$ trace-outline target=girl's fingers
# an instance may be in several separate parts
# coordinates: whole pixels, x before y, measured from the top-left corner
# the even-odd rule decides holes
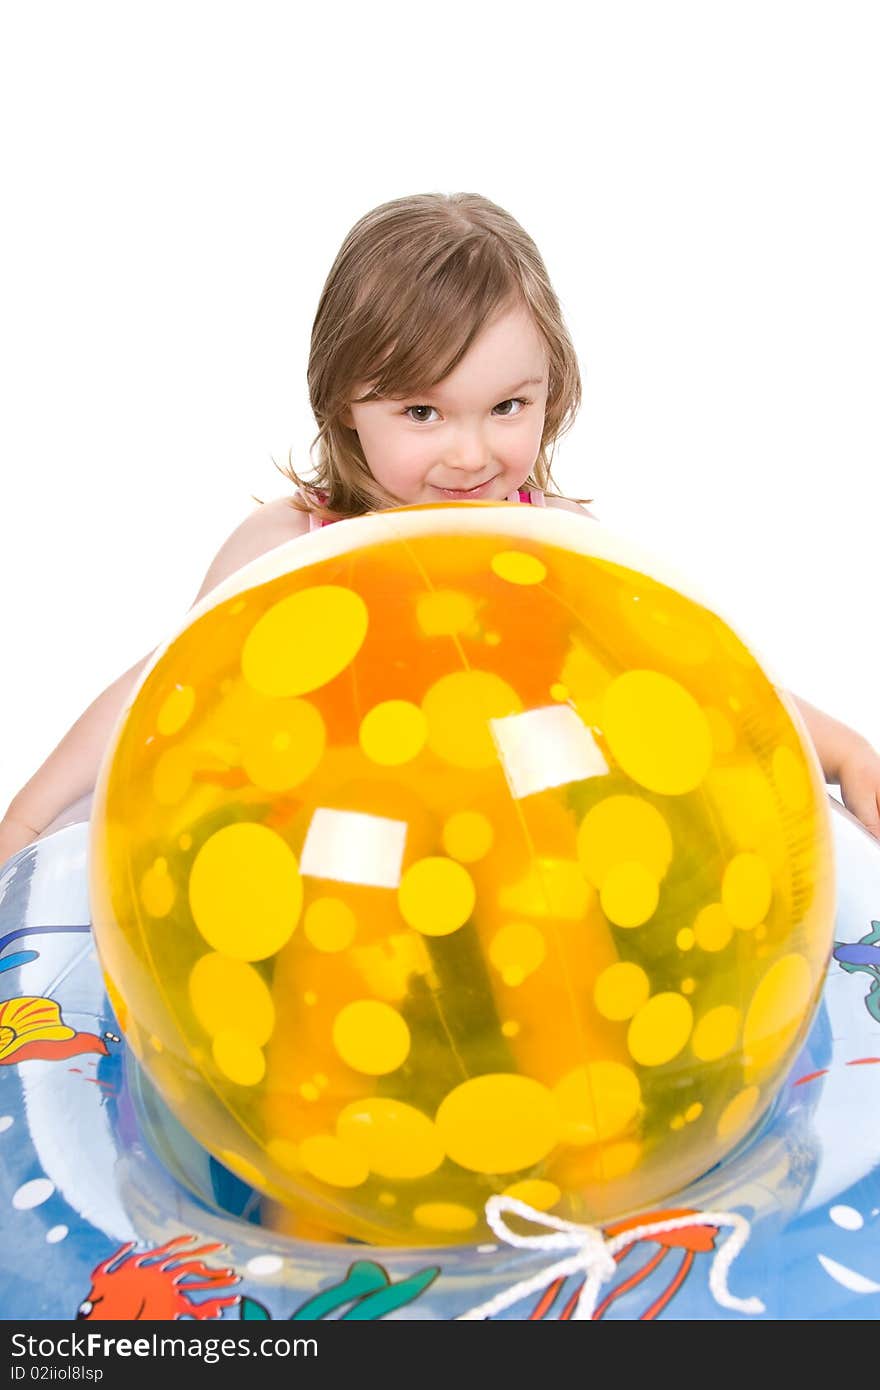
[[[880,839],[880,778],[872,774],[872,769],[862,769],[841,778],[840,790],[845,805],[876,838]]]

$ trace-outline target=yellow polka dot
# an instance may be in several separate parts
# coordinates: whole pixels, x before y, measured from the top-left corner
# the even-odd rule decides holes
[[[742,1091],[729,1102],[718,1120],[717,1133],[720,1139],[729,1139],[741,1136],[747,1128],[759,1098],[759,1087],[751,1086]]]
[[[178,843],[180,849],[185,852],[191,848],[193,842],[192,837],[189,833],[184,833],[179,836]]]
[[[510,923],[499,930],[492,939],[489,949],[490,960],[507,984],[517,985],[540,967],[546,955],[546,944],[543,934],[529,923]]]
[[[542,857],[532,861],[532,867],[524,878],[502,887],[498,897],[499,906],[503,911],[531,916],[552,917],[574,922],[582,920],[589,906],[594,890],[586,881],[578,864],[572,860],[556,860]]]
[[[491,559],[491,568],[494,574],[507,582],[519,585],[532,585],[540,583],[546,578],[547,570],[543,562],[535,556],[519,551],[497,552]]]
[[[360,747],[370,760],[382,766],[398,766],[410,761],[421,752],[427,738],[427,722],[425,714],[417,705],[401,700],[389,700],[374,706],[362,720],[359,731]]]
[[[685,1119],[687,1123],[693,1123],[703,1112],[703,1105],[699,1102],[693,1102],[687,1109],[685,1113]]]
[[[140,887],[140,895],[144,908],[148,915],[154,918],[163,918],[170,912],[176,897],[176,891],[174,883],[168,872],[167,861],[163,858],[157,858],[151,867],[142,876]]]
[[[608,967],[598,976],[594,988],[594,1002],[599,1013],[604,1017],[613,1021],[621,1021],[631,1018],[648,999],[650,992],[649,977],[639,965],[629,962],[618,962]]]
[[[293,1142],[283,1139],[273,1138],[268,1141],[266,1148],[268,1156],[280,1167],[286,1171],[296,1171],[300,1166],[297,1146]]]
[[[686,977],[681,981],[680,990],[683,995],[688,995],[693,994],[696,988],[696,981],[691,977]]]
[[[350,907],[339,898],[323,897],[315,900],[307,909],[304,916],[304,932],[311,945],[322,952],[333,953],[345,950],[354,940],[357,928],[356,918]]]
[[[170,806],[178,804],[186,794],[190,787],[193,769],[191,752],[186,748],[169,748],[157,760],[152,776],[152,791],[154,799],[162,806]]]
[[[160,1053],[164,1051],[164,1047],[160,1039],[154,1035],[151,1035],[148,1040],[150,1046],[155,1052]]]
[[[369,621],[367,608],[362,598],[352,590],[339,586],[328,585],[309,588],[280,600],[257,621],[245,640],[242,651],[242,673],[247,683],[260,693],[271,696],[299,696],[320,688],[340,674],[355,658],[365,639]]]
[[[409,1028],[399,1013],[389,1005],[380,1001],[360,1000],[347,1005],[341,1009],[334,1020],[332,1034],[334,1047],[344,1062],[356,1071],[370,1075],[383,1075],[393,1071],[405,1061],[409,1053],[411,1042]]]
[[[695,940],[695,933],[689,928],[683,928],[676,934],[676,946],[683,952],[687,952],[694,948]]]
[[[674,853],[672,838],[663,816],[651,804],[636,796],[619,795],[606,798],[591,809],[582,821],[577,834],[577,854],[585,876],[597,888],[601,888],[610,870],[622,862],[636,861],[650,871],[656,880],[663,879]]]
[[[354,1188],[363,1183],[369,1175],[368,1166],[363,1154],[330,1135],[315,1135],[304,1139],[299,1148],[299,1158],[306,1171],[319,1180],[335,1187]]]
[[[309,990],[304,993],[303,998],[304,1001],[307,1006],[314,1006],[317,1002],[317,994],[313,991]]]
[[[261,1049],[251,1039],[240,1033],[230,1030],[217,1033],[212,1042],[212,1055],[219,1070],[230,1080],[239,1085],[246,1086],[257,1085],[265,1075],[265,1060]]]
[[[243,960],[260,960],[273,954],[289,939],[299,918],[303,891],[297,860],[284,840],[271,829],[248,821],[225,826],[207,840],[194,859],[189,880],[189,901],[196,927],[209,944],[222,953]]]
[[[787,747],[781,746],[774,751],[772,759],[772,775],[782,801],[787,808],[795,812],[802,812],[808,807],[810,800],[810,778],[803,756],[799,756]]]
[[[562,683],[554,683],[550,690],[551,698],[556,701],[563,702],[570,700],[570,692],[568,687]]]
[[[300,1085],[299,1090],[300,1096],[308,1102],[315,1102],[319,1097],[319,1090],[315,1084],[311,1082],[305,1082]]]
[[[439,1135],[433,1122],[413,1106],[392,1099],[372,1097],[352,1103],[343,1109],[337,1121],[337,1135],[346,1145],[363,1153],[371,1172],[390,1179],[413,1179],[426,1176],[438,1169],[445,1156]]]
[[[324,1073],[316,1073],[314,1078],[315,1082],[321,1089],[325,1089],[329,1084],[329,1079]]]
[[[388,1192],[381,1192],[378,1199],[380,1205],[391,1208],[397,1204],[397,1198],[395,1194]]]
[[[421,702],[428,725],[427,744],[436,755],[453,766],[474,769],[482,769],[497,765],[498,759],[488,720],[520,713],[523,705],[514,690],[498,676],[490,672],[473,670],[453,673],[442,677],[431,686]]]
[[[252,1187],[259,1189],[266,1189],[269,1185],[268,1180],[263,1172],[251,1162],[232,1150],[222,1148],[218,1155],[223,1164]]]
[[[503,1195],[522,1202],[538,1211],[548,1211],[560,1201],[562,1195],[558,1186],[550,1181],[531,1179],[527,1179],[513,1184],[504,1190]]]
[[[685,1120],[683,1116],[679,1114],[672,1117],[670,1121],[670,1128],[673,1130],[678,1131],[684,1128],[685,1124]]]
[[[258,1046],[264,1045],[272,1034],[275,1024],[275,1010],[270,990],[254,967],[241,960],[215,953],[201,956],[191,970],[188,983],[189,997],[196,1017],[210,1037],[230,1029],[248,1038]]]
[[[483,858],[492,846],[494,838],[494,832],[490,821],[481,812],[461,811],[450,816],[443,826],[442,835],[443,846],[449,856],[462,862],[469,863]]]
[[[761,1069],[776,1061],[792,1042],[806,1015],[812,992],[810,966],[802,955],[791,953],[776,961],[759,983],[747,1009],[743,1033],[743,1048],[747,1067]]]
[[[195,706],[195,690],[190,686],[176,685],[163,702],[158,713],[156,726],[159,733],[166,736],[176,733],[186,724]]]
[[[426,1229],[450,1232],[462,1232],[472,1229],[477,1223],[477,1215],[471,1210],[459,1204],[447,1203],[424,1203],[416,1207],[413,1214],[416,1224]]]
[[[484,640],[488,646],[496,646],[500,644],[501,640],[500,634],[494,631],[490,631],[485,634]]]
[[[439,590],[420,595],[416,605],[417,622],[423,633],[428,636],[454,635],[466,632],[473,627],[476,615],[476,607],[473,599],[467,594],[451,590]]]
[[[772,880],[769,867],[759,855],[754,853],[742,853],[732,859],[725,870],[722,883],[722,905],[725,915],[735,927],[745,930],[753,928],[763,921],[769,909],[772,897]]]
[[[704,712],[690,693],[670,677],[651,670],[627,671],[614,680],[605,693],[602,705],[602,722],[604,734],[613,757],[627,775],[640,785],[654,792],[670,795],[681,795],[698,787],[709,770],[712,756],[711,734]]]
[[[510,1038],[516,1037],[521,1032],[521,1024],[514,1020],[505,1020],[501,1026],[501,1031],[504,1036]]]
[[[606,875],[600,891],[600,902],[606,917],[614,924],[624,928],[633,928],[641,925],[649,919],[655,911],[659,900],[659,885],[655,876],[641,862],[625,861],[611,868]]]
[[[667,992],[654,995],[636,1014],[629,1027],[627,1041],[628,1048],[635,1061],[644,1066],[658,1066],[670,1061],[683,1049],[690,1035],[693,1022],[692,1006],[679,993]]]
[[[242,732],[241,759],[243,768],[254,785],[269,791],[282,791],[297,786],[308,778],[321,762],[326,744],[326,732],[324,722],[318,710],[306,700],[276,701],[263,718],[248,723]]]
[[[606,1182],[628,1175],[636,1168],[642,1156],[642,1145],[633,1140],[626,1140],[597,1146],[588,1164],[584,1168],[583,1175],[586,1180]]]
[[[448,935],[462,926],[470,918],[476,899],[476,892],[473,881],[467,871],[458,863],[442,857],[429,857],[416,862],[403,874],[398,891],[398,900],[401,913],[407,923],[417,931],[430,936]]]
[[[533,1079],[516,1074],[491,1074],[474,1078],[461,1084],[448,1094],[437,1111],[436,1124],[446,1152],[452,1160],[470,1171],[495,1174],[511,1172],[528,1167],[544,1158],[557,1142],[560,1116],[550,1091]]]
[[[733,935],[733,927],[725,912],[721,903],[713,903],[701,909],[695,920],[693,933],[700,948],[708,952],[717,952],[723,950],[729,943]]]
[[[562,1118],[562,1142],[578,1145],[585,1145],[617,1137],[627,1129],[638,1114],[641,1104],[641,1091],[638,1079],[630,1068],[614,1061],[599,1061],[575,1068],[560,1080],[552,1090]]]
[[[731,1052],[736,1044],[741,1018],[739,1010],[729,1005],[722,1005],[708,1011],[698,1022],[695,1027],[692,1042],[693,1053],[700,1061],[713,1061]]]

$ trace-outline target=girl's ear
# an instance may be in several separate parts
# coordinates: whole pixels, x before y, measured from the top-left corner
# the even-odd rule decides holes
[[[349,407],[345,407],[341,413],[340,416],[341,423],[347,428],[354,429],[355,427],[353,416]]]

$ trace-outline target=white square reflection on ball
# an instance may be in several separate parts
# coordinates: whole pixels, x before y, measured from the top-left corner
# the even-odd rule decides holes
[[[608,773],[609,768],[591,732],[574,709],[566,705],[556,705],[488,721],[512,795],[518,799],[544,790]]]
[[[301,875],[371,886],[395,889],[399,886],[407,831],[407,823],[362,813],[318,807],[313,814],[306,836],[300,863]]]

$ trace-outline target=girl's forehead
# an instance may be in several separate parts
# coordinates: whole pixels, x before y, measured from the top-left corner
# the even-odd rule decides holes
[[[522,389],[537,389],[546,383],[549,364],[547,344],[524,305],[497,314],[478,334],[452,372],[439,379],[426,372],[424,380],[414,386],[390,387],[380,397],[375,389],[380,378],[377,371],[369,381],[355,384],[353,400],[398,400],[413,394],[413,390],[429,392],[438,399],[453,396],[495,394],[499,400]],[[392,344],[385,360],[393,357],[396,344]]]
[[[547,384],[546,365],[540,363],[517,370],[514,364],[509,366],[498,364],[491,375],[473,373],[463,375],[458,369],[442,381],[416,387],[412,390],[398,390],[393,388],[381,394],[376,391],[374,383],[356,385],[352,400],[359,404],[377,404],[410,400],[421,394],[440,404],[459,402],[466,403],[471,399],[480,403],[491,398],[491,403],[495,403],[526,390],[537,391]]]

